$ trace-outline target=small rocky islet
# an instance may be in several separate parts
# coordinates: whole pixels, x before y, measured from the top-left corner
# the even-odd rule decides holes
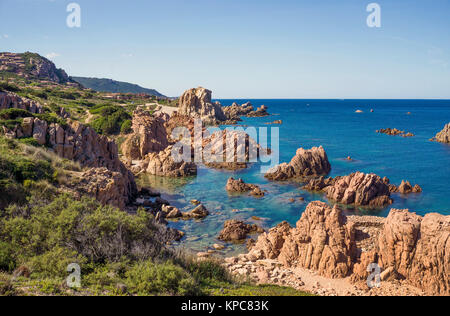
[[[274,283],[304,289],[305,283],[300,276],[295,276],[295,268],[301,268],[330,279],[348,279],[350,283],[357,285],[363,293],[378,294],[377,290],[364,288],[368,264],[377,263],[382,269],[382,280],[398,285],[397,290],[412,286],[427,294],[450,295],[450,217],[431,213],[422,218],[406,210],[392,210],[388,218],[345,216],[339,205],[374,208],[386,207],[392,203],[392,194],[419,194],[423,189],[405,180],[398,186],[391,184],[389,179],[373,174],[358,172],[335,178],[326,178],[332,167],[323,146],[309,149],[300,148],[290,162],[279,165],[264,175],[268,181],[299,181],[305,184],[304,189],[323,193],[329,201],[337,204],[332,207],[322,202],[310,202],[295,228],[284,222],[266,232],[261,226],[234,219],[226,222],[217,239],[226,242],[246,242],[249,235],[259,235],[258,239],[248,241],[249,252],[234,258],[226,258],[225,265],[234,273],[251,277],[262,283]],[[119,148],[114,140],[99,134],[91,127],[71,118],[69,113],[60,108],[58,120],[45,121],[43,105],[13,92],[0,91],[0,110],[21,110],[31,115],[14,124],[2,125],[1,134],[10,139],[32,138],[37,144],[45,146],[62,158],[77,162],[85,169],[75,176],[75,181],[61,189],[76,194],[81,192],[94,197],[103,204],[109,204],[130,212],[143,206],[153,213],[159,222],[165,223],[169,220],[201,220],[211,214],[199,200],[189,212],[182,212],[156,193],[144,188],[139,191],[134,177],[144,173],[167,177],[188,177],[197,175],[196,163],[175,162],[171,154],[175,140],[170,136],[175,127],[184,126],[192,131],[196,117],[203,120],[205,126],[237,124],[241,116],[264,117],[269,115],[265,106],[254,109],[250,103],[222,107],[219,102],[211,102],[211,91],[203,88],[189,89],[180,97],[178,108],[175,114],[155,113],[138,107],[132,114],[131,131]],[[259,186],[245,183],[242,179],[229,178],[223,189],[231,193],[248,194],[261,198],[267,194]],[[246,162],[214,163],[206,167],[234,170],[245,169],[250,165],[246,148]],[[450,122],[433,140],[443,143],[450,143]],[[392,135],[413,136],[395,129],[389,129],[378,132]],[[219,134],[205,139],[202,146],[214,145],[215,140],[225,135]],[[173,240],[182,240],[184,233],[172,229]],[[215,251],[221,251],[226,245],[214,244]],[[211,251],[198,256],[205,259],[215,252]],[[247,148],[252,140],[245,134]],[[259,148],[263,155],[268,149]],[[331,294],[316,287],[325,294]]]

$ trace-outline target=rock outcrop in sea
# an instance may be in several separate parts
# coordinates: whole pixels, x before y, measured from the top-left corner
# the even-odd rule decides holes
[[[245,116],[246,117],[261,117],[268,116],[267,107],[263,105],[255,110],[253,106],[250,102],[248,102],[241,105],[234,103],[230,106],[226,106],[222,107],[224,113],[229,121],[237,121],[235,122],[241,121],[241,117]]]
[[[312,149],[306,150],[302,148],[298,149],[296,155],[294,156],[289,164],[284,163],[269,170],[265,177],[271,180],[281,181],[298,178],[314,177],[328,174],[331,170],[331,166],[324,148],[322,146],[318,147],[313,147]]]
[[[335,202],[348,205],[361,206],[366,206],[374,208],[384,207],[393,203],[392,199],[390,197],[390,190],[388,185],[384,182],[382,178],[374,174],[366,174],[359,172],[357,172],[347,176],[338,178],[333,184],[326,188],[326,194],[327,198]]]
[[[319,275],[331,278],[341,278],[350,277],[353,282],[365,282],[369,274],[366,269],[372,262],[381,266],[382,280],[391,279],[405,280],[410,284],[421,289],[430,294],[450,295],[450,217],[437,214],[428,214],[423,218],[406,210],[392,210],[387,219],[370,217],[366,220],[362,217],[356,216],[348,217],[336,206],[332,208],[323,202],[311,202],[294,228],[285,222],[262,234],[246,256],[247,260],[254,261],[271,259],[289,268],[299,267],[316,271]]]
[[[382,129],[375,131],[378,133],[384,134],[392,136],[401,136],[406,138],[407,137],[411,137],[416,136],[412,133],[399,130],[396,128],[390,129],[392,128],[388,128],[386,129]]]
[[[228,179],[226,186],[226,190],[231,193],[246,193],[250,192],[250,196],[251,195],[255,197],[263,197],[265,194],[260,188],[259,186],[252,184],[248,184],[246,183],[241,179],[236,180],[232,177]]]
[[[263,233],[264,231],[263,229],[255,224],[247,224],[242,221],[236,220],[229,220],[224,223],[224,229],[219,233],[218,239],[227,242],[237,242],[245,240],[249,234],[259,233]]]
[[[439,142],[450,144],[450,123],[448,123],[441,132],[440,132],[431,140]]]

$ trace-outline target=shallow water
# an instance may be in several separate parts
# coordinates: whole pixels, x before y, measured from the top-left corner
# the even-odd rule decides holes
[[[432,212],[450,215],[450,146],[428,141],[450,121],[450,100],[250,100],[254,106],[267,105],[272,116],[261,118],[244,118],[242,124],[258,127],[272,127],[264,124],[276,120],[283,120],[283,125],[273,125],[280,128],[280,162],[289,162],[299,147],[308,148],[321,145],[325,148],[332,166],[331,177],[346,175],[356,171],[378,174],[382,177],[386,176],[397,186],[404,179],[421,186],[425,192],[421,194],[413,194],[406,197],[399,194],[393,194],[394,204],[384,209],[375,211],[359,210],[347,210],[348,213],[368,214],[379,216],[387,216],[391,208],[408,209],[421,215]],[[260,165],[255,164],[246,170],[235,172],[213,170],[200,167],[198,176],[190,179],[167,179],[151,176],[146,176],[140,180],[163,192],[163,197],[179,208],[186,211],[193,208],[189,201],[193,199],[200,200],[212,214],[203,221],[171,222],[171,226],[187,232],[181,246],[193,251],[202,251],[217,242],[216,238],[226,219],[237,218],[269,228],[285,220],[294,225],[309,202],[317,200],[327,201],[322,195],[314,194],[301,190],[301,184],[268,182],[260,172]],[[259,185],[269,193],[263,198],[258,199],[244,195],[240,196],[229,196],[225,189],[226,181],[231,176]],[[375,130],[390,127],[414,133],[416,137],[406,138],[375,133]],[[229,255],[242,251],[245,245],[234,245],[225,249],[224,254]],[[220,100],[223,105],[230,105],[234,102],[243,103],[249,100]],[[305,197],[305,202],[290,203],[289,198]],[[350,163],[344,159],[350,155],[355,161]],[[260,217],[262,221],[251,220],[252,216]],[[364,110],[361,114],[354,113],[357,109]],[[240,212],[233,212],[236,208]]]

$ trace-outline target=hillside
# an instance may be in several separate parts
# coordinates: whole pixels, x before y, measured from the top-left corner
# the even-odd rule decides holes
[[[111,79],[106,79],[79,77],[73,77],[71,78],[85,87],[92,89],[99,92],[122,93],[145,93],[154,96],[161,97],[165,96],[153,89],[144,88],[138,85],[125,82],[116,81]]]
[[[8,77],[13,75],[29,79],[33,79],[44,80],[60,84],[73,83],[73,81],[63,69],[56,68],[55,64],[46,58],[39,55],[39,54],[27,52],[23,53],[18,53],[0,52],[0,75]]]

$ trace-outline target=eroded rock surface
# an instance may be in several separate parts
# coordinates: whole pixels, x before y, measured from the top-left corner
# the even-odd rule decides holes
[[[260,227],[255,224],[247,224],[242,221],[236,220],[229,220],[224,223],[224,229],[219,233],[218,239],[223,241],[230,242],[236,242],[245,240],[249,234],[256,233],[261,233],[265,231]]]
[[[152,153],[146,156],[145,160],[147,164],[146,172],[153,175],[169,177],[184,177],[193,176],[197,174],[197,167],[195,163],[182,161],[180,162],[175,162],[174,156],[172,155],[172,151],[173,147],[169,145],[165,150],[158,153]]]
[[[178,113],[181,115],[185,115],[194,118],[199,118],[206,124],[216,125],[220,122],[228,120],[227,119],[226,115],[223,113],[221,105],[216,103],[212,103],[211,97],[212,93],[211,91],[201,87],[195,88],[185,91],[179,100],[179,104]]]
[[[126,159],[137,160],[142,160],[148,153],[157,153],[167,148],[169,144],[168,137],[165,125],[169,118],[167,114],[161,113],[157,115],[152,115],[150,112],[139,109],[133,112],[132,127],[133,133],[129,135],[121,147],[122,152]]]
[[[265,194],[260,188],[259,186],[252,184],[248,184],[246,183],[241,179],[236,180],[232,177],[227,180],[226,190],[231,193],[245,193],[250,192],[250,194],[256,197],[263,197]]]
[[[437,214],[428,214],[423,218],[406,210],[392,209],[387,219],[367,216],[353,216],[347,217],[336,206],[332,208],[322,202],[311,202],[294,229],[287,223],[280,224],[266,233],[262,234],[246,256],[258,260],[274,260],[289,268],[300,267],[315,271],[320,275],[330,278],[343,278],[349,276],[353,282],[365,285],[369,273],[367,269],[370,264],[375,263],[381,267],[381,281],[403,280],[409,284],[419,288],[429,294],[450,295],[450,217]]]
[[[278,166],[270,170],[265,176],[267,179],[281,181],[290,179],[326,175],[332,170],[326,153],[322,146],[320,147],[313,147],[312,149],[306,150],[302,148],[298,149],[296,154],[289,164],[285,163]]]
[[[438,133],[433,139],[433,140],[438,142],[450,144],[450,123],[448,123],[441,132]]]
[[[328,187],[326,190],[327,197],[331,200],[340,203],[348,205],[374,207],[372,208],[382,207],[393,203],[390,197],[390,190],[388,185],[378,176],[374,174],[366,174],[359,172],[357,172],[334,181],[333,185]]]

